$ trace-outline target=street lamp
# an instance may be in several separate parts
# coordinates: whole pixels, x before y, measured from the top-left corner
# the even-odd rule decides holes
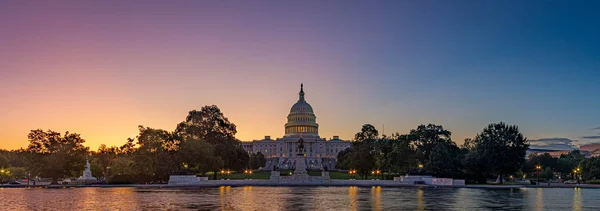
[[[580,170],[579,168],[578,168],[574,170],[574,176],[576,180],[577,184],[579,184],[579,178],[577,174]]]
[[[221,172],[221,179],[222,181],[225,177],[225,171],[223,170],[221,170],[220,174]]]
[[[536,185],[540,186],[539,185],[539,173],[541,169],[541,167],[542,166],[538,165],[536,167]]]
[[[376,176],[380,175],[380,170],[376,170]]]
[[[246,170],[244,171],[245,175],[245,178],[248,179],[249,179],[250,175],[252,174],[252,170]]]
[[[227,180],[231,179],[230,178],[231,171],[229,169],[227,172]]]

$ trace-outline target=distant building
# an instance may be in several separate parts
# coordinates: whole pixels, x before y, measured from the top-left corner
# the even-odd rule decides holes
[[[526,151],[526,158],[528,159],[530,155],[534,154],[536,155],[540,155],[546,153],[547,153],[553,156],[553,157],[559,154],[558,157],[560,157],[560,153],[564,151],[562,150],[558,150],[540,149],[531,149],[531,148]],[[571,151],[570,149],[567,153]]]
[[[585,157],[599,157],[600,155],[600,144],[590,144],[588,145],[584,145],[580,146],[580,150],[582,153],[583,154],[587,156]]]
[[[294,159],[289,159],[297,156],[302,153],[306,159],[306,166],[310,169],[322,169],[326,168],[330,170],[335,169],[335,164],[337,160],[337,154],[343,150],[351,146],[351,141],[342,140],[337,136],[333,136],[333,138],[328,140],[319,136],[318,131],[319,126],[316,122],[316,117],[310,104],[307,103],[304,96],[303,86],[301,84],[301,89],[299,95],[299,99],[291,108],[285,126],[285,134],[282,138],[272,139],[268,136],[261,140],[254,140],[251,142],[243,142],[241,146],[249,153],[254,153],[261,152],[267,159],[267,163],[264,169],[272,169],[275,167],[282,169],[289,169],[295,167]],[[304,140],[304,148],[303,152],[299,152],[297,145],[300,138]]]
[[[566,155],[570,153],[575,150],[557,150],[539,149],[528,149],[526,152],[526,158],[530,158],[528,157],[533,154],[537,155],[541,155],[542,154],[547,153],[553,157],[558,158],[559,158],[563,155]],[[586,157],[590,157],[590,153],[586,151],[581,151],[580,149],[580,153]]]

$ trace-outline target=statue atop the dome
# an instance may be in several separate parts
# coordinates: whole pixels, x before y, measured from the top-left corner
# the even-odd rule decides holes
[[[301,90],[299,94],[299,101],[305,101],[304,97],[303,84],[302,82],[301,84]]]
[[[298,142],[298,145],[299,155],[304,153],[304,146],[303,142],[304,142],[302,137],[301,137]]]

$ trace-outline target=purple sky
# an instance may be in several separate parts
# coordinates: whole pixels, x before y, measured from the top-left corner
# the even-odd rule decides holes
[[[300,82],[305,84],[306,98],[316,111],[321,136],[331,138],[334,134],[350,140],[365,122],[384,128],[386,133],[396,132],[405,133],[420,124],[439,123],[453,132],[453,139],[460,144],[464,138],[473,136],[489,123],[500,121],[518,125],[529,139],[542,139],[534,144],[559,148],[599,141],[600,130],[591,129],[600,126],[599,70],[600,65],[599,16],[592,5],[551,1],[451,1],[390,1],[384,2],[348,1],[143,1],[139,4],[122,1],[1,1],[0,6],[0,141],[0,148],[12,149],[27,146],[27,132],[38,128],[81,133],[91,148],[96,149],[99,144],[120,145],[129,137],[135,137],[138,125],[171,130],[193,109],[199,109],[204,105],[217,104],[238,127],[238,138],[247,141],[269,135],[276,137],[283,135],[286,116],[297,97]]]

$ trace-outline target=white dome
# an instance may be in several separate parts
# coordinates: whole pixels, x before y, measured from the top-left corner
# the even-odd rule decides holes
[[[285,137],[318,137],[318,125],[316,122],[316,117],[313,111],[312,106],[305,101],[303,89],[303,85],[301,83],[301,90],[299,94],[299,99],[292,107],[288,116],[288,121],[285,125]]]

